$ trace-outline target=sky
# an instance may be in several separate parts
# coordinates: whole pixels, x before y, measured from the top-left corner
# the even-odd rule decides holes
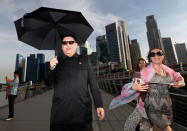
[[[16,32],[15,27],[13,22],[21,17],[26,13],[31,12],[38,8],[42,6],[67,10],[80,11],[85,17],[94,29],[94,32],[89,36],[88,40],[91,45],[91,47],[95,52],[96,37],[105,34],[105,26],[112,23],[116,22],[118,20],[124,20],[126,24],[127,30],[131,40],[133,39],[137,39],[140,45],[142,55],[145,59],[148,51],[148,43],[146,33],[146,16],[154,15],[161,33],[161,37],[171,37],[173,44],[176,42],[179,43],[187,42],[187,15],[186,10],[187,0],[0,0],[0,83],[5,81],[5,77],[6,75],[13,79],[13,73],[15,69],[16,54],[19,53],[26,57],[32,54],[43,53],[46,57],[46,61],[48,61],[54,57],[54,51],[48,51],[38,50],[22,42],[18,41]]]

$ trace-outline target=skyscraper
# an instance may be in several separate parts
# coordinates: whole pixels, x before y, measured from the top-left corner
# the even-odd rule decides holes
[[[109,61],[108,49],[106,35],[101,35],[103,36],[97,36],[96,39],[96,51],[98,55],[98,60],[103,63],[105,63]]]
[[[25,78],[24,80],[25,76],[25,58],[20,54],[16,54],[16,59],[15,70],[17,70],[19,75],[20,82],[24,82]]]
[[[37,70],[38,76],[37,74],[38,78],[37,80],[40,80],[44,78],[45,73],[45,69],[44,65],[45,61],[45,55],[43,54],[37,54],[37,59],[38,59],[37,63],[38,61],[37,66]]]
[[[83,55],[91,55],[92,54],[92,50],[89,42],[87,40],[84,45],[83,43],[80,47],[80,54]]]
[[[112,23],[112,24],[106,26],[106,34],[108,46],[108,52],[110,57],[110,61],[113,62],[117,62],[123,64],[125,69],[131,70],[132,68],[130,52],[128,38],[127,32],[126,28],[125,23],[124,21],[117,21],[116,23]]]
[[[175,48],[178,60],[179,64],[181,62],[187,62],[187,51],[185,43],[176,43],[175,46]]]
[[[38,77],[37,68],[37,64],[39,60],[37,58],[36,60],[35,54],[29,54],[31,55],[27,57],[27,64],[26,77],[26,81],[29,81],[36,82]]]
[[[88,52],[86,47],[82,46],[80,46],[79,50],[80,48],[80,55],[87,56]]]
[[[139,44],[137,40],[138,39],[133,39],[135,40],[131,40],[130,48],[131,56],[132,66],[134,70],[137,62],[137,61],[141,56],[141,52]]]
[[[147,35],[149,46],[150,50],[152,48],[161,48],[164,52],[163,44],[160,31],[158,28],[156,20],[154,19],[154,15],[149,15],[151,16],[147,16],[146,19]]]
[[[166,38],[162,38],[163,42],[164,49],[165,53],[165,58],[167,66],[168,65],[177,64],[176,57],[174,53],[174,51],[171,39],[170,37],[164,37]]]

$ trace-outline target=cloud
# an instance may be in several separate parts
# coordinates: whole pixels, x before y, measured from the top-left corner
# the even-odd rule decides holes
[[[114,22],[118,20],[119,19],[124,19],[120,17],[109,13],[108,14],[104,14],[100,11],[97,9],[96,4],[93,0],[78,0],[80,1],[74,0],[63,1],[61,0],[52,0],[54,1],[48,0],[42,0],[42,2],[41,2],[43,6],[49,6],[50,4],[50,7],[59,8],[67,10],[71,10],[78,11],[82,12],[82,13],[86,18],[91,25],[92,25],[94,29],[94,33],[98,35],[98,34],[102,35],[101,34],[105,33],[105,27],[106,25]]]
[[[186,38],[187,34],[187,29],[186,31],[187,27],[187,16],[186,18],[180,21],[178,22],[180,23],[173,24],[171,27],[164,29],[162,35],[167,35],[173,37],[171,38],[175,40],[174,41],[178,43],[183,42],[187,42],[187,36]]]
[[[2,15],[6,15],[7,17],[8,14],[12,14],[12,12],[16,11],[16,5],[14,1],[12,0],[1,0],[0,3],[0,14]],[[5,12],[6,10],[6,14]]]
[[[17,39],[15,35],[16,34],[14,34],[10,32],[0,32],[0,42],[1,46],[5,44],[9,44],[13,42],[15,42],[16,38]]]

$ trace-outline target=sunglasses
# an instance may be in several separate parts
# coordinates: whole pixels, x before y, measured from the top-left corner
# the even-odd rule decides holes
[[[69,42],[69,45],[72,45],[76,42],[74,41],[63,41],[62,43],[63,45],[67,45]]]
[[[155,55],[159,56],[163,56],[163,53],[159,51],[158,52],[154,53],[156,52],[152,52],[148,55],[151,57],[155,57]]]

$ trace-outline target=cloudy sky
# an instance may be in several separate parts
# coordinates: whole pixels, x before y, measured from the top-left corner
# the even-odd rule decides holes
[[[95,52],[95,40],[96,36],[105,34],[105,26],[118,20],[124,20],[126,23],[128,33],[131,39],[138,39],[141,47],[143,57],[145,57],[148,50],[148,45],[146,33],[146,16],[150,15],[154,15],[161,33],[162,37],[171,37],[173,43],[187,42],[187,15],[186,10],[187,0],[0,0],[0,82],[4,82],[4,77],[7,75],[12,77],[12,72],[14,72],[15,64],[16,54],[19,53],[26,57],[32,53],[44,53],[46,56],[46,61],[55,56],[53,51],[40,51],[17,40],[17,37],[13,21],[23,16],[24,13],[31,12],[39,7],[43,6],[68,10],[81,11],[86,18],[93,27],[94,31],[88,40],[90,42],[93,49]]]

